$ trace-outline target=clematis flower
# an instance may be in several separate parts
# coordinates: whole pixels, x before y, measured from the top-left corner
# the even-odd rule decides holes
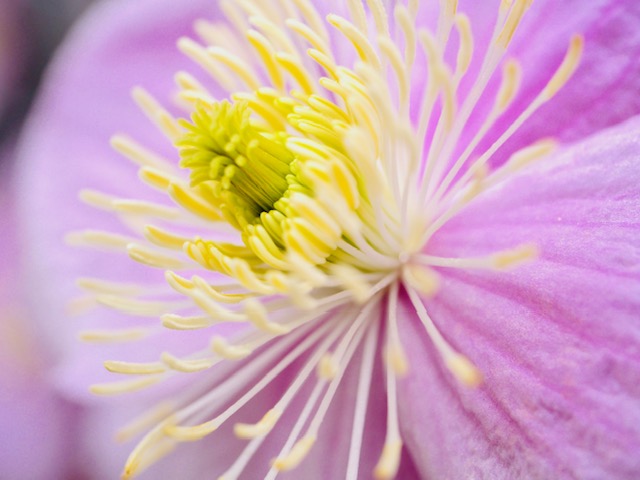
[[[23,139],[23,211],[43,331],[59,349],[59,386],[75,396],[92,377],[94,394],[131,394],[124,407],[132,411],[149,402],[154,406],[120,431],[121,438],[139,437],[123,468],[127,479],[151,467],[150,477],[297,478],[636,478],[640,472],[638,321],[640,291],[637,237],[640,141],[637,8],[633,2],[459,2],[309,2],[205,2],[152,1],[106,3],[85,20],[62,51]],[[73,279],[87,292],[71,309],[91,308],[84,340],[117,346],[76,346],[58,320],[74,292]],[[196,18],[197,39],[181,37],[178,56],[170,46]],[[93,371],[91,359],[101,355],[115,382]],[[65,249],[57,242],[70,229],[69,243],[116,252]],[[151,123],[133,110],[122,93],[134,84],[133,98]],[[106,136],[121,131],[110,142],[132,165],[105,151]],[[79,188],[85,208],[73,202]]]

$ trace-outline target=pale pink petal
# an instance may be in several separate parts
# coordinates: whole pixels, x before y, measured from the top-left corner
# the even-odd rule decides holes
[[[442,287],[436,298],[425,302],[434,320],[450,343],[476,363],[486,378],[478,390],[462,387],[442,368],[414,314],[405,302],[401,328],[414,371],[401,388],[401,415],[404,436],[424,478],[480,478],[503,479],[530,478],[633,479],[640,475],[640,463],[635,453],[640,443],[640,254],[638,236],[640,225],[640,118],[636,118],[565,151],[531,171],[486,194],[439,231],[427,248],[428,254],[459,257],[479,256],[532,241],[540,247],[541,258],[508,273],[441,269]]]
[[[16,223],[10,170],[10,152],[3,146],[0,156],[0,432],[0,478],[61,479],[71,478],[74,468],[72,455],[74,446],[73,432],[76,426],[76,413],[71,405],[63,401],[47,383],[44,367],[47,356],[38,336],[38,332],[31,329],[23,300],[19,262],[19,239],[16,233]]]

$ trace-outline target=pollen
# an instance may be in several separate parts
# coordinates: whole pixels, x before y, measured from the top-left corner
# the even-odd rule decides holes
[[[140,320],[129,328],[84,332],[81,338],[92,343],[134,342],[164,332],[199,330],[209,341],[185,356],[166,351],[141,363],[107,359],[104,368],[127,379],[91,387],[97,395],[115,395],[170,382],[175,376],[193,378],[193,388],[181,390],[122,430],[122,439],[147,430],[125,464],[124,478],[132,478],[170,453],[178,444],[221,435],[219,427],[233,421],[235,435],[247,445],[219,477],[232,480],[242,476],[256,451],[266,442],[274,460],[259,477],[274,480],[280,472],[300,468],[326,433],[323,425],[348,370],[358,377],[345,478],[360,478],[365,423],[375,422],[387,432],[378,462],[362,475],[387,480],[396,478],[404,448],[399,423],[400,382],[409,375],[419,375],[402,343],[402,320],[420,325],[441,369],[463,388],[482,388],[487,373],[441,332],[440,320],[429,312],[447,269],[484,269],[496,272],[528,266],[543,254],[536,245],[523,244],[473,257],[446,258],[432,253],[429,244],[437,231],[480,196],[552,152],[556,142],[545,138],[517,152],[500,168],[491,167],[491,159],[519,128],[569,81],[580,60],[584,40],[578,34],[571,39],[565,57],[547,83],[488,148],[480,147],[497,120],[516,105],[523,74],[518,60],[504,56],[530,6],[531,0],[504,0],[495,13],[495,25],[485,52],[476,53],[473,19],[457,11],[457,1],[442,0],[434,32],[417,24],[421,1],[395,2],[393,10],[380,0],[348,0],[345,17],[332,13],[323,19],[311,2],[274,0],[272,9],[257,1],[222,1],[223,23],[196,22],[197,39],[178,38],[178,47],[209,79],[201,82],[191,72],[175,72],[179,118],[142,87],[133,88],[133,98],[147,117],[175,147],[174,158],[165,158],[124,133],[113,136],[112,147],[139,167],[140,186],[162,193],[167,201],[123,198],[92,190],[80,192],[83,202],[120,218],[128,234],[89,229],[68,234],[69,243],[123,253],[125,257],[158,272],[156,283],[135,284],[86,278],[77,282],[87,295],[76,305],[105,307]],[[272,403],[257,413],[245,407],[265,389],[278,389]],[[384,418],[373,418],[367,409],[372,395],[386,395]],[[218,366],[235,362],[232,376],[219,375]],[[497,71],[499,76],[496,89],[487,88]],[[379,361],[385,378],[375,378]],[[481,122],[468,120],[481,110]],[[461,94],[463,78],[470,88]]]

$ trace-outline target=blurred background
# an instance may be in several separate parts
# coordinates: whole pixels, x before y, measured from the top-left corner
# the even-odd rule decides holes
[[[16,132],[36,93],[43,71],[71,25],[94,0],[0,0],[0,142]]]
[[[80,445],[78,431],[83,412],[80,407],[57,395],[46,379],[47,353],[45,346],[36,343],[37,336],[26,312],[20,265],[20,240],[17,233],[14,194],[14,154],[16,142],[28,111],[37,95],[43,74],[56,49],[76,20],[93,2],[89,0],[0,0],[0,468],[0,480],[78,480],[89,479],[87,462],[78,454]]]

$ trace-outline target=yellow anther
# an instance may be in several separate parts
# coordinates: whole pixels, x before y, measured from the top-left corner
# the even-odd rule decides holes
[[[213,433],[219,427],[217,419],[212,420],[195,426],[190,426],[168,425],[164,427],[164,433],[168,436],[179,441],[197,441]]]
[[[161,376],[148,376],[138,379],[128,380],[117,382],[99,384],[95,384],[90,387],[90,392],[94,394],[103,396],[118,395],[138,391],[151,386],[157,383],[161,380]]]
[[[138,171],[138,177],[146,184],[160,191],[165,192],[168,190],[175,177],[159,169],[145,166]]]
[[[405,353],[402,347],[399,343],[390,345],[386,352],[386,358],[389,365],[393,370],[394,373],[399,376],[404,376],[408,373],[409,369],[409,363]]]
[[[262,86],[256,75],[248,64],[241,60],[238,56],[234,55],[226,49],[217,46],[208,48],[207,51],[210,57],[222,63],[241,79],[250,90],[256,90]]]
[[[361,60],[369,63],[376,69],[380,69],[380,59],[366,36],[353,24],[344,18],[334,14],[330,14],[326,17],[328,22],[341,32],[354,47]]]
[[[156,424],[173,413],[173,404],[169,402],[162,402],[136,418],[118,430],[115,437],[117,442],[122,443],[130,440],[146,429]]]
[[[161,322],[163,327],[175,330],[193,330],[207,328],[218,322],[212,320],[209,316],[195,316],[185,317],[174,314],[166,314],[161,316]]]
[[[285,457],[279,457],[273,461],[273,467],[279,471],[288,471],[293,469],[299,465],[309,452],[316,440],[315,435],[306,435],[294,445],[290,452]]]
[[[174,444],[172,440],[166,438],[163,431],[164,427],[170,424],[174,421],[173,417],[169,416],[153,429],[144,436],[142,440],[138,443],[129,456],[125,465],[122,479],[129,479],[140,473],[164,455],[170,451]]]
[[[403,445],[401,440],[398,439],[385,442],[381,456],[374,470],[374,478],[377,480],[391,480],[395,478],[399,467],[401,457],[402,445]]]
[[[208,369],[214,364],[213,360],[209,358],[199,359],[181,359],[167,352],[163,352],[161,355],[161,360],[165,365],[173,370],[185,373],[192,373],[202,371]]]
[[[244,346],[230,345],[224,337],[216,336],[211,339],[211,350],[221,357],[230,360],[239,360],[245,358],[253,352],[253,350]]]
[[[337,80],[338,76],[337,71],[337,67],[333,59],[324,53],[318,50],[314,49],[309,49],[307,53],[317,64],[321,66],[324,70],[333,80]],[[319,82],[323,87],[325,82],[330,79],[326,79],[320,78]]]
[[[168,189],[168,192],[170,196],[175,202],[186,210],[206,220],[215,222],[222,220],[222,216],[219,210],[215,208],[196,193],[195,189],[190,189],[177,183],[171,183]]]
[[[460,77],[465,74],[471,62],[473,55],[473,36],[469,19],[466,15],[458,13],[455,17],[455,24],[460,38],[460,42],[456,65],[456,77]]]
[[[107,232],[87,230],[88,231],[77,232],[73,232],[65,236],[65,240],[69,245],[76,246],[90,246],[109,249],[124,250],[131,242],[135,241],[135,238],[113,233]]]
[[[403,267],[403,278],[409,285],[417,290],[422,294],[428,297],[432,297],[438,291],[440,284],[440,280],[438,275],[434,270],[419,264],[409,263]]]
[[[160,157],[142,146],[132,139],[124,135],[116,135],[112,137],[110,142],[113,149],[130,160],[142,167],[151,167],[162,171],[169,172],[173,170],[173,167],[168,160]]]
[[[181,293],[186,294],[191,291],[194,287],[193,282],[169,270],[165,272],[165,278],[168,284],[178,292]]]
[[[360,201],[360,196],[358,190],[358,184],[355,177],[342,162],[336,161],[331,163],[331,172],[336,186],[339,192],[346,202],[350,209],[355,210],[359,207]]]
[[[189,239],[180,235],[168,231],[159,227],[152,225],[145,225],[143,233],[145,238],[152,243],[161,247],[182,250],[185,243],[189,241]]]
[[[521,169],[533,162],[547,156],[557,148],[557,142],[552,139],[543,139],[528,147],[523,148],[512,155],[505,166],[511,171],[516,171]]]
[[[329,49],[323,38],[315,31],[305,24],[295,19],[287,19],[285,23],[286,26],[306,40],[315,49],[327,55],[330,55]]]
[[[80,288],[99,294],[130,296],[135,296],[139,294],[144,290],[141,286],[134,283],[114,282],[93,278],[80,278],[76,280],[76,285]]]
[[[279,418],[282,412],[272,409],[271,408],[263,417],[260,421],[255,424],[251,424],[239,423],[234,426],[234,432],[237,437],[243,439],[251,439],[263,436],[269,433],[275,425]]]
[[[127,252],[130,258],[138,262],[152,267],[164,269],[182,269],[187,265],[184,261],[171,255],[152,250],[152,249],[145,245],[137,244],[129,244],[127,247]]]
[[[113,204],[117,197],[100,192],[88,189],[84,189],[79,192],[79,199],[86,204],[93,207],[101,210],[110,211],[114,210]]]
[[[109,371],[115,373],[133,375],[137,375],[158,374],[166,371],[166,367],[157,362],[147,363],[138,363],[119,361],[104,361],[104,367]]]
[[[249,30],[246,35],[249,41],[260,57],[271,80],[272,85],[278,90],[282,90],[284,87],[284,80],[278,64],[274,60],[274,51],[273,46],[269,43],[268,39],[258,32],[254,30]]]
[[[483,382],[483,376],[480,370],[464,355],[456,353],[451,353],[445,357],[445,363],[447,367],[456,378],[459,381],[465,386],[473,388],[477,387]]]
[[[313,79],[297,58],[290,54],[284,53],[278,53],[276,56],[276,60],[282,68],[284,68],[290,75],[293,79],[307,95],[311,95],[315,91]]]
[[[570,42],[569,48],[560,66],[542,92],[543,98],[546,100],[550,99],[564,86],[571,77],[579,65],[584,45],[584,38],[580,35],[574,35]]]
[[[325,354],[321,359],[317,367],[317,373],[318,377],[326,381],[332,380],[337,374],[339,369],[339,365],[334,356],[330,354]]]
[[[100,330],[84,331],[79,334],[79,340],[90,343],[116,343],[138,341],[146,337],[150,334],[150,330],[146,328],[130,328],[132,329],[118,330]]]
[[[496,100],[495,108],[498,113],[502,112],[507,108],[514,98],[519,88],[521,79],[521,68],[519,63],[515,60],[511,59],[506,62],[503,68],[502,81]]]
[[[148,317],[156,317],[180,305],[180,302],[168,302],[153,300],[144,300],[122,296],[106,294],[107,295],[98,295],[95,297],[97,302],[103,305],[132,315]]]
[[[115,211],[127,214],[154,217],[170,220],[173,220],[180,217],[181,213],[178,209],[150,202],[139,200],[132,200],[118,199],[112,201],[112,206]]]
[[[132,91],[132,97],[147,116],[170,140],[175,141],[181,136],[182,130],[177,122],[162,106],[151,94],[141,87],[135,87]]]
[[[514,249],[501,252],[494,254],[492,258],[493,260],[493,265],[498,269],[506,269],[515,267],[525,262],[535,260],[539,255],[539,250],[537,246],[533,244],[525,244]]]
[[[371,287],[359,270],[347,264],[341,263],[331,264],[330,271],[341,283],[344,288],[352,294],[354,299],[359,303],[364,303],[371,297]]]
[[[514,34],[523,17],[530,5],[527,0],[513,0],[513,4],[502,29],[496,41],[499,46],[506,49],[511,41]]]
[[[268,312],[264,304],[253,299],[249,299],[244,302],[244,310],[250,322],[258,329],[274,335],[282,335],[289,332],[291,329],[281,324],[269,321],[268,316]]]

